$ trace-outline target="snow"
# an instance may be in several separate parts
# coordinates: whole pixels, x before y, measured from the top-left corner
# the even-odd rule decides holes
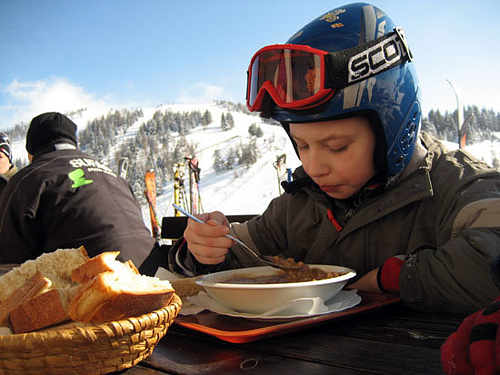
[[[188,142],[196,144],[198,151],[196,156],[199,160],[199,166],[201,170],[199,187],[201,204],[204,212],[217,210],[227,214],[258,214],[263,212],[271,200],[280,194],[277,172],[273,164],[281,154],[286,154],[286,167],[294,169],[301,164],[286,133],[281,127],[262,123],[259,117],[231,111],[236,126],[227,132],[220,128],[220,119],[222,114],[229,111],[214,104],[206,105],[167,105],[162,108],[177,112],[196,110],[203,112],[207,109],[211,112],[213,121],[207,128],[199,127],[193,130],[187,137]],[[262,128],[264,135],[257,140],[261,158],[249,168],[236,165],[234,169],[218,174],[213,169],[213,153],[218,147],[222,152],[231,146],[235,146],[241,142],[246,144],[251,139],[247,129],[253,122]],[[172,216],[174,211],[173,182],[162,187],[163,194],[157,196],[157,204],[159,216]],[[189,198],[189,182],[187,168],[183,180]],[[149,223],[149,214],[148,207],[144,207],[143,212]]]
[[[122,141],[117,143],[116,148],[128,137],[133,137],[141,125],[151,118],[157,110],[178,112],[203,111],[207,110],[211,112],[213,122],[205,128],[201,126],[194,129],[186,138],[188,142],[197,146],[196,156],[199,160],[201,171],[199,188],[203,212],[218,210],[228,215],[243,214],[258,214],[264,211],[272,199],[278,197],[281,193],[276,170],[273,165],[281,154],[286,154],[286,167],[293,169],[300,165],[290,140],[281,127],[263,123],[259,117],[237,112],[231,112],[236,126],[227,132],[220,127],[221,114],[227,114],[228,110],[213,103],[207,104],[168,104],[153,108],[143,108],[144,116],[129,128]],[[215,173],[212,163],[214,151],[218,148],[221,152],[240,143],[249,144],[248,128],[253,122],[262,128],[264,135],[257,140],[261,158],[249,168],[236,165],[233,169],[220,174]],[[500,159],[500,141],[485,141],[480,143],[466,146],[467,151],[491,165],[494,158]],[[159,216],[173,216],[174,190],[172,180],[164,186],[158,187],[157,207]],[[85,110],[80,112],[78,117],[73,119],[81,130],[89,121],[106,113],[97,113]],[[14,141],[14,157],[26,159],[25,140]],[[142,208],[145,224],[150,228],[149,208],[146,204]],[[185,193],[189,200],[189,183],[187,166],[184,175]],[[454,143],[445,142],[452,150],[458,146]],[[113,168],[111,158],[103,161]],[[500,139],[497,135],[491,139]]]

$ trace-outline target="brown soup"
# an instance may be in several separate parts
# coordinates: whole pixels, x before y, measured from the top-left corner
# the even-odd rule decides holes
[[[238,275],[230,277],[219,282],[238,284],[260,284],[283,283],[287,283],[313,281],[318,280],[336,277],[343,275],[346,272],[327,272],[319,268],[315,267],[312,268],[302,262],[295,262],[292,258],[284,259],[276,256],[272,259],[279,264],[286,265],[298,265],[299,268],[291,270],[277,270],[277,274],[259,276],[245,275]]]

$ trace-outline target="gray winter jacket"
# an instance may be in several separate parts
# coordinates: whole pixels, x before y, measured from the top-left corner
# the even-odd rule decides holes
[[[355,269],[359,277],[382,265],[384,261],[393,256],[405,256],[399,279],[401,298],[407,305],[420,310],[470,313],[488,304],[498,296],[500,285],[490,270],[491,264],[500,253],[500,173],[462,150],[448,151],[440,142],[425,134],[420,134],[421,142],[409,165],[400,177],[381,192],[370,195],[357,206],[328,198],[307,176],[301,167],[295,171],[292,185],[288,192],[273,200],[263,214],[245,223],[232,225],[233,234],[265,254],[277,254],[310,264],[335,264]],[[235,246],[217,270],[258,265],[239,246]],[[182,259],[185,267],[198,273],[208,271],[186,252],[177,259]],[[327,217],[327,209],[331,210],[342,228],[339,232]]]

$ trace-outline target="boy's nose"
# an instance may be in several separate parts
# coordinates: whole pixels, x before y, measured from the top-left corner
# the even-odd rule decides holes
[[[310,152],[307,159],[306,163],[303,162],[304,169],[309,176],[313,178],[323,176],[330,173],[330,169],[328,165],[325,161],[322,156],[315,152]]]

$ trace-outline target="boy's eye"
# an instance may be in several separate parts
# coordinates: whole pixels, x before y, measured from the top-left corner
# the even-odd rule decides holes
[[[307,147],[307,144],[297,144],[297,149],[299,150],[303,150],[307,149],[308,145]]]
[[[346,151],[348,146],[346,145],[338,147],[329,147],[331,151],[336,153],[345,151],[345,149]]]

